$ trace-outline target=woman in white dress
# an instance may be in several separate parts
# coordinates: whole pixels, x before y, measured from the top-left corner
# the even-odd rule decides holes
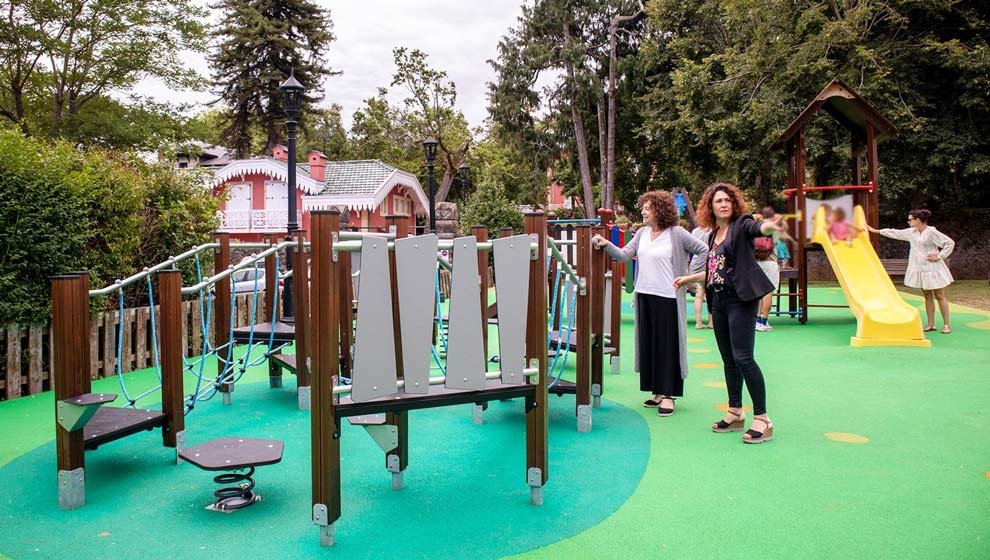
[[[953,251],[955,245],[953,240],[927,223],[932,213],[925,209],[916,209],[909,212],[908,223],[910,227],[903,229],[876,229],[866,225],[869,231],[890,238],[910,242],[909,260],[904,279],[905,286],[922,289],[924,295],[927,318],[926,332],[935,331],[935,299],[937,299],[944,326],[941,332],[945,334],[951,333],[949,305],[944,289],[954,281],[945,261]]]

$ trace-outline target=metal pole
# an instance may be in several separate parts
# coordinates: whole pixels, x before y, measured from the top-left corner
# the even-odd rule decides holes
[[[296,191],[296,145],[297,141],[296,132],[297,121],[293,118],[289,118],[286,122],[288,135],[287,187],[288,191],[288,213],[286,241],[291,241],[293,232],[299,228],[297,220]],[[283,322],[294,323],[293,292],[293,277],[289,276],[284,280],[283,299]],[[285,251],[285,266],[287,271],[292,270],[291,249],[287,247]],[[267,290],[275,289],[275,286],[266,286]]]
[[[430,207],[429,212],[429,231],[436,234],[435,211],[435,156],[433,157],[429,157],[427,161],[428,166],[429,196],[429,203]]]

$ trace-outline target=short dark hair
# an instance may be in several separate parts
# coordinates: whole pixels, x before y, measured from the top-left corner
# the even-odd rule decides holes
[[[931,212],[926,209],[914,209],[909,212],[909,216],[917,219],[926,224],[931,216]]]
[[[767,206],[762,209],[760,213],[763,217],[763,218],[768,219],[772,218],[777,214],[774,208],[770,206]]]

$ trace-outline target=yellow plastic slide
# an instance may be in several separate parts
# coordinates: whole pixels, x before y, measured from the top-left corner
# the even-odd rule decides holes
[[[845,294],[850,307],[857,319],[857,331],[850,341],[852,347],[879,346],[907,346],[930,347],[932,343],[924,337],[919,311],[902,300],[883,267],[869,240],[865,227],[866,221],[862,206],[855,206],[852,224],[861,229],[849,246],[843,241],[834,244],[827,233],[828,223],[824,207],[819,207],[814,217],[812,241],[822,246]]]

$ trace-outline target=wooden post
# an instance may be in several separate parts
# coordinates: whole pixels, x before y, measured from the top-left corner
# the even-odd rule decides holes
[[[591,270],[589,276],[588,290],[591,302],[591,330],[592,336],[591,359],[591,389],[593,400],[593,405],[597,408],[601,406],[601,399],[604,389],[603,367],[604,353],[604,303],[605,297],[604,282],[608,256],[604,250],[590,250]],[[605,228],[601,226],[596,226],[592,229],[592,233],[605,237]]]
[[[178,434],[184,430],[183,389],[183,354],[182,341],[183,325],[181,303],[182,276],[179,270],[164,270],[159,273],[160,328],[158,333],[162,374],[162,409],[165,416],[165,424],[162,431],[164,446],[176,448]]]
[[[799,309],[801,313],[799,321],[802,325],[808,321],[808,271],[806,222],[813,218],[806,215],[806,201],[804,189],[805,183],[805,170],[806,154],[805,131],[803,126],[798,132],[794,150],[795,163],[794,174],[797,211],[801,213],[801,220],[799,221],[798,234],[795,238],[798,242],[797,258],[798,274]]]
[[[276,265],[276,255],[273,253],[265,257],[265,288],[264,313],[262,321],[269,322],[278,315],[278,303],[275,299],[276,286],[278,281],[277,276],[278,271]],[[271,245],[277,245],[280,240],[280,236],[276,234],[271,234],[265,236],[267,242]]]
[[[305,240],[306,231],[302,230],[294,230],[297,245],[291,252],[294,285],[301,289],[293,289],[294,330],[296,359],[296,369],[297,387],[307,387],[311,386],[310,372],[307,359],[312,337],[309,310],[309,290],[305,288],[309,283],[309,264],[306,257]]]
[[[479,295],[481,311],[481,328],[486,364],[489,357],[488,330],[488,293],[489,289],[488,266],[490,252],[478,250],[477,254],[478,268],[480,275],[480,280]],[[476,225],[471,227],[472,233],[476,238],[478,243],[487,242],[489,239],[488,229],[484,226]]]
[[[390,412],[386,414],[386,424],[397,427],[397,447],[385,453],[386,467],[392,473],[402,473],[408,465],[408,412]],[[403,379],[404,375],[399,308],[398,285],[396,259],[395,252],[391,251],[388,256],[391,285],[393,332],[395,352],[397,379]],[[408,237],[408,216],[391,215],[386,217],[386,222],[390,229],[394,227],[396,239]]]
[[[581,224],[576,229],[577,233],[576,258],[574,262],[577,275],[586,282],[585,294],[577,294],[575,330],[576,336],[576,413],[580,416],[581,406],[590,406],[591,402],[592,356],[592,319],[591,286],[595,282],[591,277],[591,227],[587,224]]]
[[[215,282],[214,298],[214,344],[217,349],[218,357],[228,355],[229,348],[219,348],[231,341],[231,311],[232,307],[231,294],[231,280],[229,276]],[[215,250],[214,267],[214,274],[218,274],[228,269],[230,265],[230,234],[222,232],[215,235],[220,246]],[[218,378],[223,375],[226,368],[222,360],[217,359],[217,372]],[[228,392],[229,388],[225,385],[220,385],[219,392]]]
[[[537,245],[537,258],[530,262],[529,277],[527,326],[526,335],[526,351],[527,363],[531,366],[535,363],[539,370],[539,376],[535,390],[535,396],[531,402],[527,398],[526,415],[526,433],[527,481],[531,488],[545,485],[548,479],[548,455],[547,444],[548,422],[547,363],[547,320],[546,263],[547,249],[546,245],[547,219],[544,213],[532,213],[525,216],[525,230]]]
[[[52,318],[51,341],[53,352],[52,374],[56,411],[56,440],[57,470],[66,472],[84,468],[84,430],[67,431],[57,421],[59,401],[80,396],[90,391],[89,361],[88,290],[89,278],[87,273],[52,277]]]
[[[312,278],[310,284],[310,309],[312,332],[312,347],[311,460],[313,521],[320,525],[323,544],[332,544],[332,525],[340,516],[341,509],[340,490],[340,431],[335,412],[336,401],[333,392],[339,369],[339,317],[337,308],[339,295],[337,263],[332,260],[332,234],[339,230],[339,211],[315,211],[311,213],[312,240],[311,247]]]
[[[872,188],[869,194],[870,205],[869,212],[866,216],[867,223],[875,228],[879,227],[879,216],[878,207],[879,203],[878,192],[878,140],[876,127],[871,123],[867,123],[866,155],[867,163],[867,178]],[[870,242],[879,255],[879,234],[870,233]]]
[[[621,332],[621,283],[622,263],[617,260],[610,260],[610,267],[612,275],[611,290],[609,294],[611,314],[610,321],[610,343],[613,349],[611,356],[614,359],[618,359],[621,354],[620,350]],[[618,231],[621,237],[621,231],[617,225],[612,227]],[[617,369],[614,373],[618,373]]]

